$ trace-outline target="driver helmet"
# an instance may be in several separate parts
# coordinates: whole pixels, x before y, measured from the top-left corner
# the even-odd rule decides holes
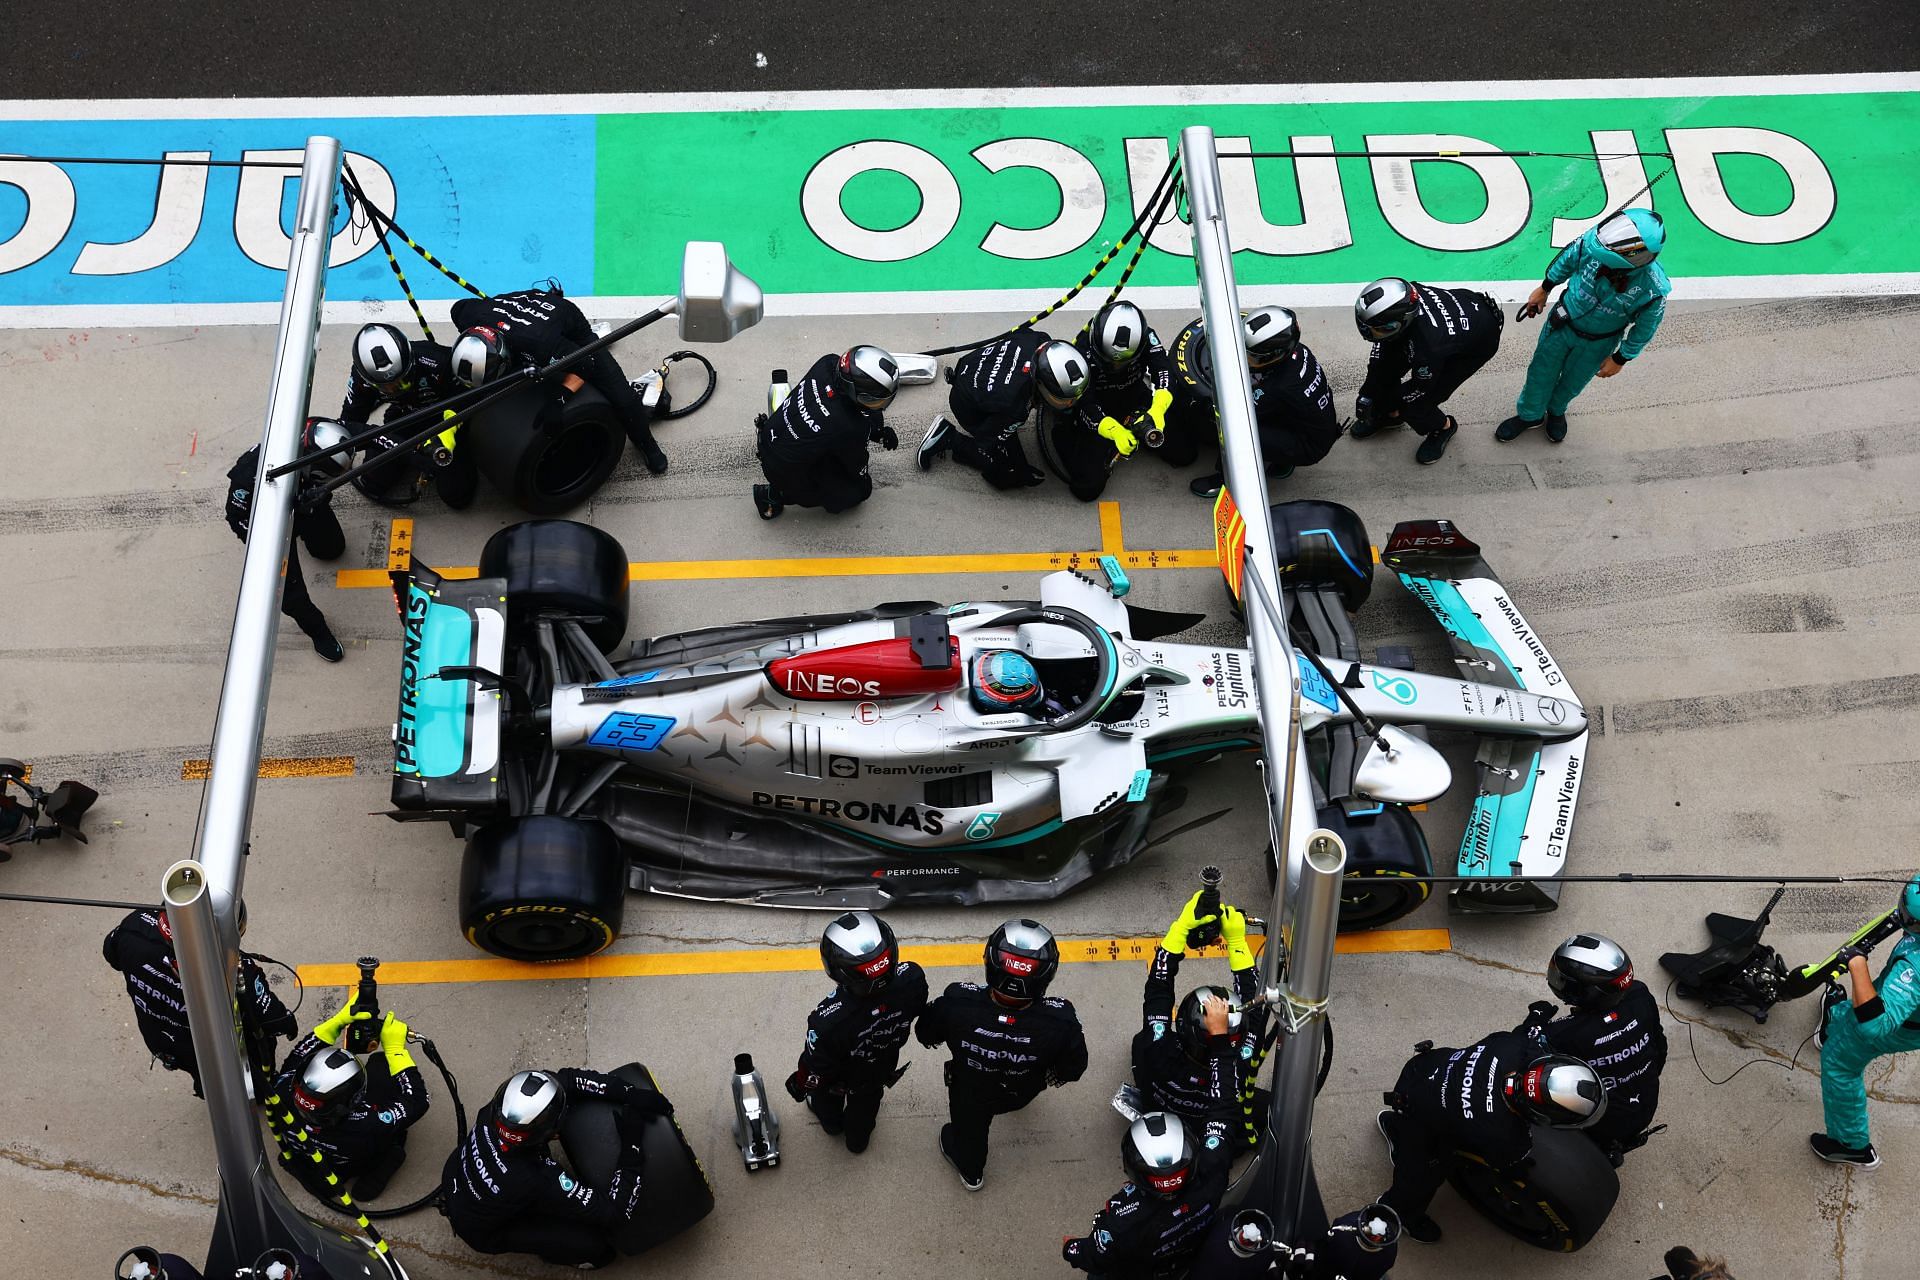
[[[1355,1241],[1365,1252],[1378,1252],[1396,1245],[1402,1233],[1402,1222],[1397,1213],[1390,1205],[1376,1201],[1360,1209],[1355,1228]]]
[[[565,1090],[553,1074],[542,1069],[518,1072],[500,1087],[493,1102],[493,1125],[499,1141],[509,1149],[525,1146],[543,1146],[557,1133],[566,1108]]]
[[[1243,320],[1243,337],[1250,367],[1256,370],[1271,367],[1290,357],[1299,345],[1300,329],[1296,315],[1288,307],[1266,306],[1249,313]]]
[[[1898,910],[1905,928],[1910,932],[1920,933],[1920,874],[1915,874],[1901,892]]]
[[[977,709],[988,714],[1011,711],[1031,711],[1043,704],[1045,692],[1033,663],[1026,655],[1016,650],[994,649],[976,655],[973,660],[972,699]]]
[[[856,995],[870,995],[886,987],[893,978],[898,966],[898,947],[895,934],[887,924],[871,912],[859,910],[845,913],[832,921],[823,932],[820,951],[825,971],[841,989]]]
[[[1619,944],[1600,934],[1578,934],[1563,941],[1554,951],[1547,967],[1547,981],[1555,996],[1574,1008],[1605,1011],[1620,1003],[1634,979],[1630,958]]]
[[[1088,366],[1084,355],[1069,342],[1049,339],[1040,349],[1034,361],[1035,380],[1041,398],[1054,409],[1063,411],[1073,406],[1083,396],[1088,384]]]
[[[1403,331],[1419,305],[1418,287],[1404,278],[1385,277],[1364,286],[1354,304],[1356,324],[1361,338],[1375,342],[1391,339]]]
[[[454,379],[466,387],[477,387],[497,377],[505,367],[508,357],[506,345],[496,330],[487,326],[475,326],[462,333],[451,349],[450,361]]]
[[[898,366],[891,354],[880,347],[863,344],[852,347],[839,359],[838,378],[842,388],[861,408],[877,411],[886,409],[895,397],[898,386]]]
[[[1593,1067],[1585,1061],[1565,1054],[1544,1054],[1532,1060],[1525,1068],[1510,1075],[1505,1083],[1509,1105],[1536,1122],[1563,1129],[1581,1129],[1592,1127],[1606,1111],[1606,1087]]]
[[[1630,208],[1612,215],[1588,232],[1588,248],[1604,265],[1616,269],[1637,269],[1652,264],[1664,247],[1664,225],[1659,215],[1648,209]]]
[[[986,984],[993,991],[1014,1000],[1029,1001],[1042,997],[1059,966],[1059,949],[1051,931],[1037,921],[1020,918],[1007,921],[997,928],[987,942],[984,952]]]
[[[354,1054],[334,1045],[313,1055],[306,1063],[293,1087],[293,1099],[297,1113],[309,1124],[325,1125],[349,1109],[365,1083],[365,1070]]]
[[[1147,325],[1143,312],[1132,301],[1116,300],[1106,304],[1097,312],[1090,324],[1090,344],[1093,356],[1113,372],[1124,372],[1137,360],[1145,346]]]
[[[1194,1160],[1194,1149],[1181,1118],[1165,1112],[1150,1112],[1143,1115],[1130,1126],[1122,1141],[1122,1161],[1130,1178],[1156,1198],[1173,1199],[1185,1188]]]
[[[1227,1035],[1232,1043],[1238,1044],[1243,1031],[1244,1011],[1235,1006],[1227,989],[1217,985],[1204,985],[1194,989],[1182,999],[1175,1015],[1175,1034],[1186,1055],[1195,1062],[1204,1062],[1210,1037],[1206,1028],[1202,1005],[1208,998],[1217,998],[1228,1002],[1229,1007]]]
[[[384,388],[393,387],[405,379],[412,366],[411,345],[397,327],[383,323],[369,323],[361,328],[354,341],[353,361],[356,372],[366,381]]]

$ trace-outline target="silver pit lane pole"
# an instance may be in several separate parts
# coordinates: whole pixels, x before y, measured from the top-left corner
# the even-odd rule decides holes
[[[273,1175],[253,1108],[235,992],[245,859],[280,613],[279,607],[299,474],[256,484],[194,858],[169,867],[162,884],[210,1119],[221,1186],[220,1210],[208,1261],[209,1275],[248,1266],[269,1247],[290,1248],[320,1260],[329,1275],[405,1277],[397,1261],[332,1225],[319,1224],[293,1208]],[[314,136],[306,144],[261,450],[261,474],[298,456],[308,406],[342,150],[336,138]]]
[[[1310,1141],[1315,1082],[1321,1053],[1346,851],[1338,835],[1317,829],[1312,787],[1300,733],[1301,692],[1298,660],[1288,637],[1285,602],[1266,515],[1270,504],[1257,434],[1214,134],[1206,125],[1184,128],[1179,142],[1206,338],[1213,364],[1224,484],[1247,525],[1242,594],[1263,738],[1262,771],[1269,807],[1269,833],[1280,861],[1260,975],[1263,991],[1285,1033],[1275,1070],[1269,1126],[1253,1161],[1230,1191],[1229,1203],[1261,1208],[1271,1216],[1278,1245],[1308,1247],[1326,1219],[1312,1171]]]

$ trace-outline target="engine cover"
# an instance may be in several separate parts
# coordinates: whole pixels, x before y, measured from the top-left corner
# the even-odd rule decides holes
[[[952,689],[961,682],[957,641],[950,641],[946,666],[925,667],[908,637],[902,636],[810,652],[774,660],[766,666],[766,675],[779,693],[801,700],[870,700],[923,695]]]

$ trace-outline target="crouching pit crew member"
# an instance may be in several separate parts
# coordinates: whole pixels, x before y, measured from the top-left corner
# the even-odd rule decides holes
[[[393,324],[369,323],[356,334],[347,393],[339,414],[341,421],[364,428],[375,411],[385,405],[389,420],[423,409],[458,392],[449,348],[428,340],[409,341]],[[439,436],[384,465],[357,476],[352,483],[367,497],[384,505],[404,505],[413,499],[417,476],[431,482],[450,509],[465,509],[477,494],[478,474],[471,450],[459,450],[459,427],[450,424]],[[392,452],[398,440],[383,432],[365,446],[370,457]]]
[[[1044,995],[1059,966],[1059,948],[1049,929],[1033,920],[1018,919],[1005,922],[989,937],[984,954],[986,983],[954,983],[927,1006],[916,1025],[915,1034],[926,1047],[946,1046],[952,1055],[945,1067],[951,1121],[940,1130],[939,1148],[969,1192],[982,1189],[993,1118],[1023,1109],[1047,1087],[1059,1087],[1081,1078],[1088,1064],[1087,1045],[1076,1012],[1068,1000]]]
[[[1179,1116],[1157,1111],[1143,1115],[1130,1126],[1121,1143],[1122,1159],[1129,1181],[1105,1203],[1087,1236],[1063,1240],[1062,1256],[1072,1268],[1112,1280],[1154,1280],[1186,1276],[1212,1227],[1214,1216],[1228,1185],[1231,1159],[1222,1125],[1212,1123],[1200,1129],[1197,1142]]]
[[[1459,429],[1456,420],[1444,413],[1444,405],[1459,388],[1497,353],[1505,315],[1489,295],[1465,289],[1446,289],[1389,276],[1365,286],[1354,304],[1359,335],[1373,343],[1366,378],[1358,395],[1352,437],[1361,440],[1383,428],[1405,424],[1424,438],[1415,455],[1421,465],[1437,464]]]
[[[1246,314],[1241,327],[1248,359],[1255,424],[1268,477],[1282,478],[1324,459],[1342,433],[1327,375],[1312,351],[1300,341],[1299,321],[1290,309],[1270,305]],[[1197,320],[1175,339],[1175,366],[1205,360],[1205,380],[1182,368],[1183,380],[1192,392],[1178,408],[1186,429],[1197,441],[1217,436],[1215,403],[1206,392],[1212,387],[1211,358],[1206,353],[1204,324]],[[1217,471],[1189,483],[1195,496],[1215,497],[1225,478]]]
[[[761,519],[776,519],[787,505],[817,507],[835,515],[862,503],[873,493],[867,445],[874,442],[891,451],[899,446],[897,431],[885,424],[884,413],[898,390],[898,368],[890,353],[873,345],[858,345],[841,355],[822,355],[776,408],[756,420],[756,449],[766,481],[753,486],[753,499]]]
[[[662,1095],[592,1071],[564,1068],[556,1072],[525,1070],[511,1077],[481,1111],[473,1130],[449,1157],[443,1170],[440,1209],[456,1236],[479,1253],[531,1253],[550,1263],[587,1269],[607,1265],[617,1254],[609,1233],[639,1212],[645,1159],[636,1123],[647,1115],[672,1113],[671,1105]],[[595,1188],[578,1181],[553,1158],[549,1150],[570,1099],[599,1098],[619,1105],[622,1149],[608,1186]]]
[[[1071,410],[1054,415],[1050,437],[1074,498],[1094,502],[1102,495],[1112,469],[1121,458],[1133,456],[1144,444],[1173,466],[1186,465],[1198,456],[1199,441],[1169,415],[1174,405],[1173,364],[1139,308],[1131,302],[1119,300],[1105,304],[1075,341],[1090,370],[1089,386]]]
[[[893,929],[869,911],[852,911],[838,917],[824,929],[820,949],[824,967],[836,986],[808,1016],[806,1037],[796,1071],[785,1081],[788,1092],[812,1111],[828,1135],[843,1135],[848,1151],[857,1154],[867,1150],[884,1092],[905,1074],[898,1057],[929,997],[925,972],[918,965],[900,959]]]
[[[1053,340],[1039,330],[1021,329],[964,354],[950,371],[949,416],[937,417],[919,446],[916,461],[921,470],[930,470],[934,458],[944,455],[978,471],[994,489],[1009,490],[1042,484],[1045,473],[1029,464],[1018,431],[1038,405],[1063,413],[1076,405],[1088,386],[1088,359],[1070,343]]]

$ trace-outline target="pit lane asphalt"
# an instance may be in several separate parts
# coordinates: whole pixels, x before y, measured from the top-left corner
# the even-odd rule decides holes
[[[292,96],[798,90],[802,89],[1523,79],[1901,71],[1920,65],[1920,20],[1908,0],[1773,4],[1709,0],[1666,6],[1542,6],[1517,0],[1403,0],[1358,5],[1335,0],[1089,6],[1053,0],[987,0],[940,10],[911,6],[859,9],[828,0],[758,0],[718,6],[652,5],[586,0],[549,10],[491,0],[448,6],[395,5],[272,9],[227,1],[191,6],[121,6],[83,23],[59,7],[14,6],[0,50],[0,84],[15,98]]]
[[[1909,498],[1920,480],[1920,300],[1676,305],[1658,342],[1624,374],[1577,404],[1570,442],[1490,440],[1507,412],[1534,330],[1510,325],[1503,352],[1452,407],[1467,428],[1443,464],[1412,463],[1413,440],[1399,432],[1342,444],[1279,493],[1354,505],[1378,543],[1397,518],[1451,516],[1485,549],[1606,730],[1596,739],[1571,852],[1578,871],[1882,871],[1905,865],[1887,815],[1904,811],[1919,759],[1920,671],[1907,638],[1919,603],[1920,531]],[[104,792],[88,848],[30,847],[0,871],[7,889],[83,896],[149,898],[162,868],[190,849],[200,787],[178,779],[180,759],[204,755],[238,572],[238,548],[219,516],[223,471],[258,433],[272,332],[246,328],[0,334],[7,390],[9,509],[0,513],[0,557],[11,567],[9,621],[0,637],[0,723],[8,751]],[[857,1160],[826,1140],[782,1094],[784,1167],[749,1178],[727,1138],[726,1068],[748,1050],[776,1078],[788,1068],[820,979],[796,973],[389,988],[387,1002],[442,1046],[472,1108],[511,1070],[528,1065],[649,1061],[673,1098],[719,1190],[708,1223],[615,1274],[1044,1276],[1119,1176],[1108,1095],[1123,1073],[1142,975],[1134,965],[1070,966],[1056,988],[1079,1004],[1094,1044],[1089,1078],[999,1123],[986,1192],[966,1196],[932,1147],[944,1110],[936,1059],[914,1050],[872,1148]],[[1792,1072],[1765,1065],[1709,1089],[1687,1057],[1688,1026],[1675,1022],[1662,1118],[1673,1127],[1630,1163],[1613,1221],[1579,1258],[1556,1262],[1496,1235],[1447,1191],[1435,1207],[1449,1230],[1443,1247],[1408,1246],[1397,1275],[1641,1275],[1681,1241],[1732,1253],[1737,1275],[1887,1277],[1905,1272],[1905,1207],[1920,1190],[1910,1146],[1920,1069],[1906,1059],[1876,1066],[1874,1122],[1889,1164],[1871,1178],[1817,1164],[1803,1136],[1820,1126],[1809,1048]],[[148,1072],[117,977],[98,961],[109,912],[4,905],[14,947],[0,1075],[11,1083],[0,1130],[9,1255],[24,1274],[101,1275],[125,1245],[143,1240],[195,1255],[212,1222],[213,1166],[203,1113],[181,1077]],[[352,776],[260,783],[248,890],[252,945],[292,963],[472,955],[453,927],[458,844],[439,828],[395,827],[372,815],[384,802],[399,636],[385,595],[333,589],[330,566],[307,565],[317,598],[349,646],[343,665],[324,664],[290,626],[282,637],[267,733],[270,753],[355,756]],[[929,477],[910,464],[918,429],[938,409],[937,388],[908,389],[892,418],[906,438],[895,455],[875,454],[878,492],[862,509],[838,519],[796,511],[764,525],[751,515],[748,428],[768,367],[804,365],[813,353],[875,339],[899,349],[961,334],[919,318],[773,320],[720,351],[721,394],[697,415],[663,429],[674,466],[658,480],[628,463],[583,517],[609,530],[640,560],[991,551],[1092,546],[1098,521],[1057,486],[996,496],[972,475],[943,463]],[[1415,1039],[1460,1043],[1520,1016],[1550,949],[1576,927],[1620,937],[1656,988],[1658,954],[1702,945],[1707,910],[1752,911],[1766,891],[1570,886],[1560,913],[1517,919],[1451,919],[1437,902],[1406,923],[1452,926],[1449,954],[1346,956],[1337,963],[1339,1060],[1318,1108],[1318,1173],[1336,1212],[1386,1185],[1387,1166],[1371,1125],[1381,1090]],[[1191,812],[1235,811],[1213,825],[1056,904],[1029,908],[1067,938],[1158,935],[1203,864],[1225,867],[1229,894],[1250,900],[1263,891],[1253,770],[1243,760],[1202,775]],[[851,607],[891,598],[959,598],[1030,593],[1034,576],[774,580],[635,587],[634,635],[738,618]],[[822,921],[812,914],[630,901],[620,953],[808,946]],[[1129,463],[1114,480],[1129,546],[1206,544],[1207,507],[1151,460]],[[1718,1078],[1754,1055],[1785,1065],[1811,1027],[1811,1005],[1783,1007],[1766,1027],[1685,1003],[1701,1057]],[[1795,891],[1777,914],[1773,938],[1792,958],[1828,947],[1887,895],[1874,888]],[[537,1265],[467,1254],[431,1213],[394,1223],[390,1233],[416,1276],[542,1275]],[[514,515],[499,501],[417,511],[417,547],[429,562],[470,563],[481,541]],[[1360,621],[1363,643],[1410,642],[1423,670],[1445,670],[1440,634],[1396,586],[1378,585]],[[1304,313],[1306,336],[1328,366],[1344,410],[1365,351],[1340,312]],[[1135,600],[1219,614],[1219,587],[1203,570],[1135,574]],[[999,915],[991,910],[900,912],[894,924],[914,944],[978,939]],[[395,1198],[429,1187],[452,1135],[444,1096],[417,1135]],[[1451,856],[1471,786],[1468,746],[1443,743],[1461,774],[1424,824],[1443,864]],[[390,513],[341,499],[350,568],[384,564]],[[323,335],[315,404],[342,385],[349,331]],[[311,1025],[341,994],[309,992],[300,1020]],[[637,369],[669,339],[627,343]],[[1218,615],[1195,634],[1225,640],[1232,628]]]

